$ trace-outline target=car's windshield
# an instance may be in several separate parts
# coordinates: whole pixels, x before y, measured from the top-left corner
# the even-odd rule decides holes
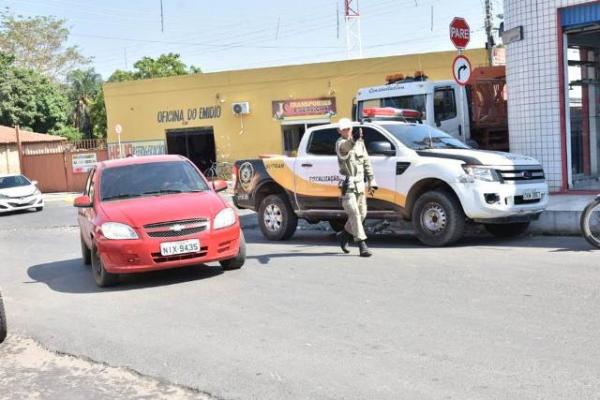
[[[16,175],[18,176],[12,176],[0,177],[0,189],[6,189],[15,187],[26,186],[30,185],[31,183],[28,179],[21,175]]]
[[[104,201],[144,196],[161,195],[175,193],[196,192],[209,190],[208,186],[205,181],[188,161],[174,161],[172,162],[160,162],[137,164],[108,168],[102,172],[100,188],[101,200]]]
[[[437,149],[468,149],[471,148],[461,141],[439,130],[427,125],[419,124],[385,124],[384,127],[406,146],[414,150]]]

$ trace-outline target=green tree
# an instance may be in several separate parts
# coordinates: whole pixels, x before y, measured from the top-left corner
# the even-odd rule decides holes
[[[18,125],[41,133],[45,133],[67,122],[69,103],[67,98],[61,89],[44,75],[31,69],[15,66],[10,57],[0,55],[0,124],[10,126]]]
[[[144,57],[134,63],[134,71],[129,71],[117,70],[109,77],[108,82],[117,82],[131,80],[148,79],[190,74],[191,73],[201,73],[200,67],[191,66],[189,67],[180,60],[180,55],[173,53],[161,54],[158,58]]]
[[[107,120],[106,111],[103,92],[102,87],[96,95],[91,105],[90,110],[90,120],[91,118],[93,136],[97,138],[105,138],[107,134]]]
[[[107,82],[121,82],[125,81],[145,79],[165,77],[195,73],[201,73],[201,68],[193,66],[188,66],[181,61],[179,54],[169,53],[161,55],[157,58],[145,57],[137,61],[134,65],[134,71],[126,71],[118,69],[108,78]],[[94,137],[106,137],[107,127],[106,111],[103,93],[101,88],[90,107],[90,114]]]
[[[30,17],[14,16],[7,11],[0,12],[0,51],[14,56],[15,63],[17,67],[29,68],[44,74],[53,80],[62,81],[68,71],[79,65],[87,64],[91,61],[84,57],[76,46],[66,46],[70,30],[65,26],[66,20],[48,16],[42,16]]]
[[[77,69],[68,73],[66,80],[67,80],[69,101],[72,106],[72,111],[70,115],[70,120],[73,126],[83,133],[85,137],[90,138],[93,136],[93,124],[91,116],[91,111],[93,106],[93,102],[97,99],[98,94],[101,90],[102,80],[101,75],[95,72],[94,68],[90,68],[85,70]]]

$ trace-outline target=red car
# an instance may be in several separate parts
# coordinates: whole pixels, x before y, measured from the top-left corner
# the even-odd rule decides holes
[[[225,270],[242,268],[245,260],[245,243],[237,214],[217,193],[227,188],[227,183],[223,181],[208,182],[197,168],[186,158],[174,155],[162,156],[135,157],[101,162],[90,172],[83,195],[75,199],[74,206],[78,208],[78,222],[80,227],[82,256],[85,264],[92,264],[92,271],[97,284],[102,288],[115,283],[119,274],[133,273],[186,266],[218,261]]]

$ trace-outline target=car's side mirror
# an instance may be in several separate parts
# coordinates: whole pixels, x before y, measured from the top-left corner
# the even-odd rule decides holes
[[[228,187],[228,185],[226,181],[222,180],[213,180],[212,182],[213,188],[216,192],[220,192],[226,190]]]
[[[31,184],[35,186],[39,185],[38,184],[38,181],[37,180],[33,180],[32,182],[31,180]]]
[[[89,196],[85,195],[83,195],[76,198],[75,197],[74,203],[74,207],[81,208],[87,208],[92,207],[92,202]]]
[[[441,123],[440,119],[435,119],[435,124],[437,127],[441,127]]]
[[[378,141],[370,143],[367,150],[370,155],[374,155],[395,156],[396,152],[392,147],[391,143],[386,141]]]

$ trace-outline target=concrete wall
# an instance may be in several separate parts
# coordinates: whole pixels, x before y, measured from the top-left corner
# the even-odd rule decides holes
[[[218,160],[231,161],[241,158],[255,157],[260,153],[281,153],[283,149],[281,122],[273,118],[272,101],[309,98],[336,97],[337,114],[331,118],[332,123],[343,117],[351,117],[352,101],[359,88],[384,84],[386,74],[397,72],[411,75],[417,70],[422,70],[433,80],[452,79],[451,65],[456,52],[446,52],[377,58],[259,69],[199,74],[160,79],[106,84],[104,90],[108,120],[108,143],[116,143],[117,139],[114,128],[117,123],[123,127],[121,138],[122,142],[147,141],[147,151],[164,148],[165,133],[166,129],[174,129],[209,126],[214,126]],[[223,115],[219,118],[160,123],[157,117],[158,111],[181,110],[186,114],[188,108],[221,105]],[[231,110],[232,102],[250,101],[251,114],[243,117],[243,132],[240,117],[234,115]],[[467,52],[474,66],[486,65],[486,54],[484,49],[475,49]]]
[[[540,160],[544,167],[551,190],[556,191],[561,190],[562,180],[562,158],[559,81],[559,54],[557,30],[557,8],[590,2],[590,0],[504,0],[505,31],[523,25],[524,39],[507,45],[507,75],[510,146],[511,151],[530,155]]]
[[[0,144],[0,174],[5,174],[20,173],[18,153],[16,144]]]

